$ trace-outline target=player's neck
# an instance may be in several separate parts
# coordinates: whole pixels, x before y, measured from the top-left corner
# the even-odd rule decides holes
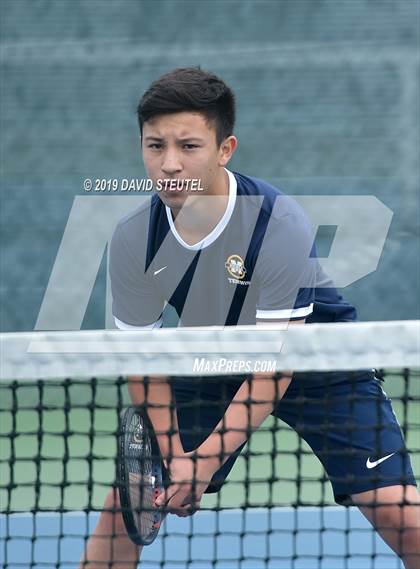
[[[178,232],[185,242],[189,244],[194,244],[201,240],[205,237],[215,228],[222,218],[226,210],[229,199],[229,178],[226,171],[222,169],[214,184],[205,194],[191,196],[180,210],[172,211],[175,226]]]

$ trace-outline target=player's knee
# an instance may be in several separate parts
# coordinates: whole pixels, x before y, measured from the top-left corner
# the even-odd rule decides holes
[[[420,532],[418,528],[402,527],[399,531],[397,543],[394,549],[396,553],[404,563],[404,566],[408,569],[418,569],[420,566]]]
[[[394,545],[393,547],[396,553],[404,560],[407,555],[414,554],[420,555],[420,524],[418,506],[406,506],[403,508],[399,506],[393,506],[395,507],[379,508],[376,523],[377,529],[388,533],[390,532],[394,533],[392,541]]]
[[[411,554],[415,554],[418,565],[415,566],[420,566],[420,507],[417,503],[416,505],[406,506],[404,509],[405,516],[401,531],[401,554],[403,558]]]
[[[402,531],[402,552],[401,552],[403,556],[410,554],[415,554],[418,556],[418,560],[420,563],[420,530],[417,528],[404,528]]]
[[[120,535],[126,533],[125,527],[121,513],[121,509],[118,492],[115,488],[111,488],[107,494],[101,516],[104,525],[115,535]]]

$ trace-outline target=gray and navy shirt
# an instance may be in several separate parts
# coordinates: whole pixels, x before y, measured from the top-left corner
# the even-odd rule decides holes
[[[228,171],[229,181],[229,193],[228,204],[224,214],[214,229],[201,241],[193,245],[186,244],[177,231],[171,211],[156,194],[118,223],[110,245],[110,272],[113,301],[112,309],[116,324],[120,329],[129,329],[161,326],[163,310],[167,302],[175,308],[182,326],[202,326],[255,324],[257,320],[305,319],[309,322],[340,322],[356,320],[356,310],[345,301],[322,270],[316,258],[314,243],[314,231],[304,213],[294,200],[264,181]]]

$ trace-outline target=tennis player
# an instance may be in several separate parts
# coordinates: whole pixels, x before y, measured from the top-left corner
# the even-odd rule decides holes
[[[110,249],[110,267],[115,323],[122,330],[151,329],[162,326],[162,313],[166,302],[174,307],[180,318],[179,326],[198,326],[247,324],[349,322],[356,320],[356,310],[342,298],[316,261],[311,225],[295,202],[269,183],[226,169],[238,143],[234,135],[235,103],[233,92],[220,78],[194,67],[169,72],[153,83],[144,94],[138,107],[142,155],[148,175],[159,191],[116,226]],[[420,567],[419,497],[405,444],[390,402],[371,370],[348,373],[251,373],[175,378],[149,377],[148,396],[149,412],[164,459],[170,469],[171,486],[156,501],[157,507],[165,505],[173,513],[184,516],[198,509],[203,492],[218,492],[250,434],[271,414],[285,421],[303,437],[324,466],[332,485],[336,503],[356,505],[409,569]],[[140,552],[125,532],[115,489],[110,491],[95,531],[88,542],[82,567],[136,567]],[[146,400],[142,375],[130,378],[130,395],[137,405]],[[199,410],[190,404],[201,399]],[[175,399],[176,411],[171,410],[170,403]]]

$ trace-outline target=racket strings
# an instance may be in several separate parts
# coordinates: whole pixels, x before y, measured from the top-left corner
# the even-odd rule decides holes
[[[134,428],[132,435],[132,446],[130,454],[129,467],[129,491],[134,520],[138,533],[143,536],[148,536],[160,526],[159,519],[154,502],[156,495],[156,484],[157,480],[153,469],[152,450],[149,437],[145,426],[140,423],[140,417],[137,418],[139,422]],[[139,433],[143,435],[140,439]]]

